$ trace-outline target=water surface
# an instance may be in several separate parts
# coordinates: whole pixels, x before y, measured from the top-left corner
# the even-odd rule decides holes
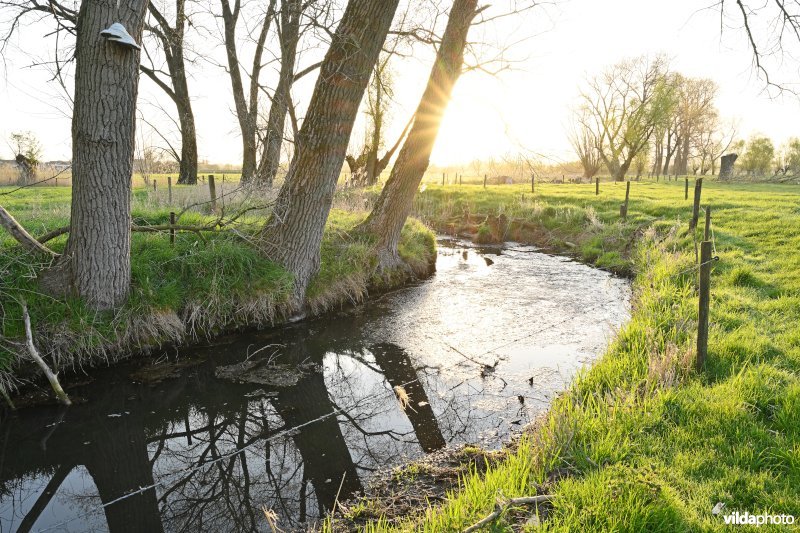
[[[38,407],[3,413],[0,428],[0,531],[270,531],[263,509],[273,512],[283,530],[300,529],[326,513],[338,496],[342,500],[364,491],[373,473],[446,446],[469,443],[495,448],[538,414],[584,365],[601,355],[617,328],[628,318],[629,288],[625,281],[561,257],[543,254],[530,247],[478,248],[462,242],[441,240],[435,277],[332,316],[284,328],[218,339],[210,345],[163,353],[156,369],[139,361],[91,373],[89,382],[70,391],[72,397],[87,399],[71,408]]]

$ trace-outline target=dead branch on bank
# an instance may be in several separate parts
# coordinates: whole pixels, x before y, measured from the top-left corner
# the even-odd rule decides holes
[[[495,510],[490,514],[478,522],[469,527],[464,529],[463,533],[472,533],[486,526],[496,519],[510,507],[518,505],[527,505],[551,502],[553,495],[539,495],[537,496],[523,497],[513,498],[503,501],[498,500],[495,505]]]
[[[57,374],[53,373],[47,364],[40,355],[34,344],[33,340],[31,324],[30,318],[27,306],[24,300],[20,302],[22,306],[26,338],[26,344],[29,354],[41,369],[48,380],[59,401],[65,405],[70,406],[71,402],[68,396],[64,391],[60,384]]]
[[[0,225],[7,230],[12,237],[16,240],[25,248],[33,252],[38,253],[47,254],[53,257],[60,255],[54,252],[32,237],[6,209],[0,206]]]

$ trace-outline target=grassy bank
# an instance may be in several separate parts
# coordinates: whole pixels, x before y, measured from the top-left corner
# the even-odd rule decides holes
[[[6,341],[0,343],[0,383],[10,387],[27,367],[19,363],[20,346],[13,344],[24,338],[20,300],[25,299],[30,309],[37,345],[48,356],[56,370],[113,361],[139,351],[164,344],[182,343],[241,327],[267,326],[282,322],[293,310],[288,306],[292,277],[278,266],[263,259],[249,241],[269,214],[269,206],[247,212],[235,222],[236,232],[179,232],[172,246],[167,232],[134,232],[132,240],[132,289],[128,303],[115,313],[94,313],[76,300],[52,298],[37,291],[36,274],[49,265],[41,259],[23,251],[5,232],[0,233],[0,333]],[[335,306],[364,298],[369,288],[383,288],[387,280],[373,278],[374,259],[370,240],[351,231],[364,215],[335,209],[330,217],[322,248],[321,271],[308,290],[310,313],[320,313]],[[0,197],[0,202],[34,237],[69,224],[69,188],[36,187]],[[173,204],[169,203],[166,191],[134,190],[133,223],[142,227],[169,223],[169,211],[178,211],[206,198],[204,187],[174,187]],[[418,275],[427,272],[435,257],[434,234],[420,223],[411,220],[405,228],[400,253]],[[232,184],[227,196],[226,216],[270,203],[270,198],[234,193]],[[216,220],[205,203],[188,209],[179,220],[180,225],[202,226]],[[66,234],[47,244],[60,253],[66,243]]]
[[[716,262],[713,270],[709,358],[702,372],[693,371],[697,308],[694,238],[686,230],[692,202],[684,200],[683,183],[633,183],[628,221],[619,222],[619,205],[624,197],[624,185],[602,184],[601,196],[595,196],[594,185],[541,185],[533,197],[528,187],[429,186],[416,201],[417,215],[441,229],[486,236],[502,214],[507,235],[574,255],[585,261],[634,275],[634,306],[632,318],[596,365],[582,373],[509,457],[480,475],[468,475],[444,503],[403,517],[344,517],[367,531],[459,531],[492,512],[496,499],[552,493],[552,503],[538,507],[540,526],[528,521],[535,508],[528,506],[506,509],[490,530],[601,531],[716,531],[725,529],[723,518],[710,512],[719,501],[726,505],[723,515],[732,511],[800,515],[800,239],[800,186],[705,184],[702,203],[712,205]]]

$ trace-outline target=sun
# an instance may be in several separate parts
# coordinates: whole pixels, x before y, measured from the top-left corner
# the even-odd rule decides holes
[[[505,136],[506,126],[496,98],[480,79],[466,77],[456,85],[450,102],[444,116],[431,159],[433,164],[445,166],[465,164],[475,159],[485,158],[501,152],[506,143]]]

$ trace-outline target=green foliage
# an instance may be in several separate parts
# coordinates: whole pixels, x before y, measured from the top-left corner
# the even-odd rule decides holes
[[[750,175],[764,176],[770,173],[775,154],[775,150],[772,141],[766,137],[753,136],[747,143],[746,150],[739,160],[740,167]]]

